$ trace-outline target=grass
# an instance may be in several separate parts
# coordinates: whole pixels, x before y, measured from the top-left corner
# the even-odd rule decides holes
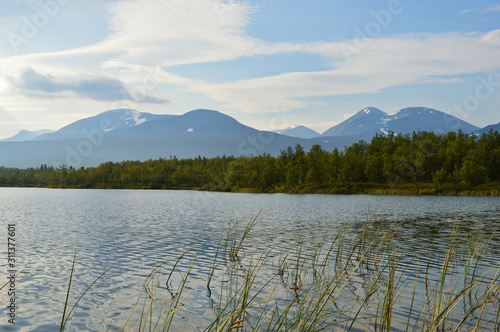
[[[176,317],[183,315],[182,308],[188,307],[193,291],[205,288],[207,296],[207,307],[211,308],[210,322],[201,327],[206,331],[408,331],[494,331],[500,329],[500,265],[484,264],[483,258],[489,256],[497,232],[490,234],[476,227],[472,230],[465,229],[458,220],[450,229],[441,229],[429,243],[423,243],[422,239],[405,234],[398,223],[388,224],[368,220],[363,226],[348,224],[340,229],[331,229],[301,242],[284,242],[271,236],[264,242],[262,228],[256,218],[245,225],[236,224],[220,239],[213,260],[204,276],[192,274],[199,252],[189,250],[160,266],[152,267],[132,310],[123,324],[122,331],[167,331],[175,328]],[[61,324],[62,331],[75,308],[88,290],[100,277],[70,306],[70,293],[76,255],[76,247]]]

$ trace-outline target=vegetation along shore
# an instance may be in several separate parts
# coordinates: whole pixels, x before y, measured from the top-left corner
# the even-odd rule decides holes
[[[257,223],[255,219],[247,224],[237,223],[221,238],[209,269],[203,273],[191,273],[200,258],[195,250],[186,250],[165,264],[154,266],[144,282],[133,309],[122,317],[122,321],[112,322],[125,331],[159,331],[182,330],[183,312],[193,304],[189,300],[191,292],[206,292],[212,312],[198,321],[198,328],[208,331],[324,331],[498,331],[500,324],[499,293],[500,266],[488,260],[494,253],[496,232],[490,233],[474,224],[472,231],[463,226],[469,221],[461,220],[436,230],[435,239],[428,242],[405,232],[397,221],[392,224],[370,220],[360,227],[348,223],[343,227],[324,230],[309,242],[300,244],[285,242],[257,247],[250,244],[255,237],[264,238],[256,229]],[[75,309],[87,292],[109,269],[99,277],[75,300],[69,301],[77,251],[75,250],[60,328],[64,332]]]
[[[212,158],[198,157],[193,159],[161,158],[156,160],[111,162],[103,163],[97,167],[76,169],[64,165],[57,168],[45,165],[27,169],[0,167],[0,186],[9,187],[90,188],[113,189],[175,189],[238,192],[273,193],[379,194],[458,195],[500,195],[500,135],[496,130],[479,136],[458,131],[442,134],[430,132],[416,132],[404,135],[400,134],[375,135],[370,142],[360,141],[341,150],[326,151],[316,144],[307,152],[299,145],[283,150],[279,156],[264,155],[239,157],[223,156]]]

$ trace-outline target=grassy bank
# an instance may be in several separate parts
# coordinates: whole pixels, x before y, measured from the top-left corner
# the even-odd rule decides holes
[[[433,184],[425,183],[412,184],[406,183],[390,185],[390,184],[355,183],[350,185],[328,184],[303,185],[292,187],[283,186],[273,188],[269,190],[261,190],[254,188],[232,188],[232,192],[261,193],[265,192],[270,193],[284,193],[307,194],[357,194],[380,195],[431,195],[454,196],[500,196],[500,184],[496,183],[489,183],[467,189],[460,188],[456,188],[452,185],[444,185],[440,187]],[[197,188],[191,188],[196,190]]]
[[[319,232],[310,240],[303,242],[273,241],[273,237],[264,238],[270,232],[253,221],[245,225],[236,224],[221,238],[210,266],[204,274],[194,273],[200,253],[189,250],[160,266],[153,267],[143,285],[134,307],[128,314],[127,319],[115,327],[124,331],[157,331],[182,330],[189,312],[190,301],[200,300],[193,294],[203,292],[209,314],[195,326],[206,331],[318,331],[323,330],[346,331],[492,331],[500,328],[500,266],[497,259],[491,264],[492,252],[497,249],[496,232],[481,229],[480,225],[465,228],[460,221],[436,232],[433,238],[423,240],[407,232],[401,223],[366,222],[362,225],[350,225]],[[67,302],[62,328],[70,317],[66,315],[72,306]]]

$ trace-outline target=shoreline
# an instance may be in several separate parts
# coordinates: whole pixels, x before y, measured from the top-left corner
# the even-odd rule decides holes
[[[207,188],[191,187],[184,187],[180,188],[170,187],[161,187],[155,188],[148,186],[133,186],[129,187],[109,186],[84,187],[72,186],[19,186],[15,185],[9,186],[0,186],[0,188],[34,188],[57,189],[82,189],[105,190],[147,190],[192,191],[209,192],[232,193],[271,194],[279,194],[302,195],[308,194],[315,195],[375,195],[398,196],[469,196],[496,197],[500,196],[500,192],[496,183],[490,183],[489,185],[474,189],[463,190],[441,189],[435,188],[427,184],[422,184],[419,184],[419,192],[417,193],[415,188],[406,184],[390,186],[377,186],[373,184],[358,184],[350,186],[334,186],[328,185],[308,186],[299,186],[291,188],[276,188],[273,190],[262,190],[258,188],[233,188],[230,190],[216,190]]]

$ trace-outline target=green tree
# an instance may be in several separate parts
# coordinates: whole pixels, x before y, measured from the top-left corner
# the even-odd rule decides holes
[[[463,164],[460,173],[461,178],[462,182],[466,188],[474,187],[484,183],[488,181],[488,173],[486,169],[473,160],[467,160],[463,162]]]
[[[367,157],[365,172],[365,174],[370,182],[375,183],[380,183],[384,181],[384,177],[383,170],[384,162],[382,157],[378,155],[372,155]]]
[[[449,177],[445,169],[441,168],[440,170],[434,172],[432,178],[433,176],[433,182],[437,185],[439,190],[441,190],[441,186],[449,181]]]

